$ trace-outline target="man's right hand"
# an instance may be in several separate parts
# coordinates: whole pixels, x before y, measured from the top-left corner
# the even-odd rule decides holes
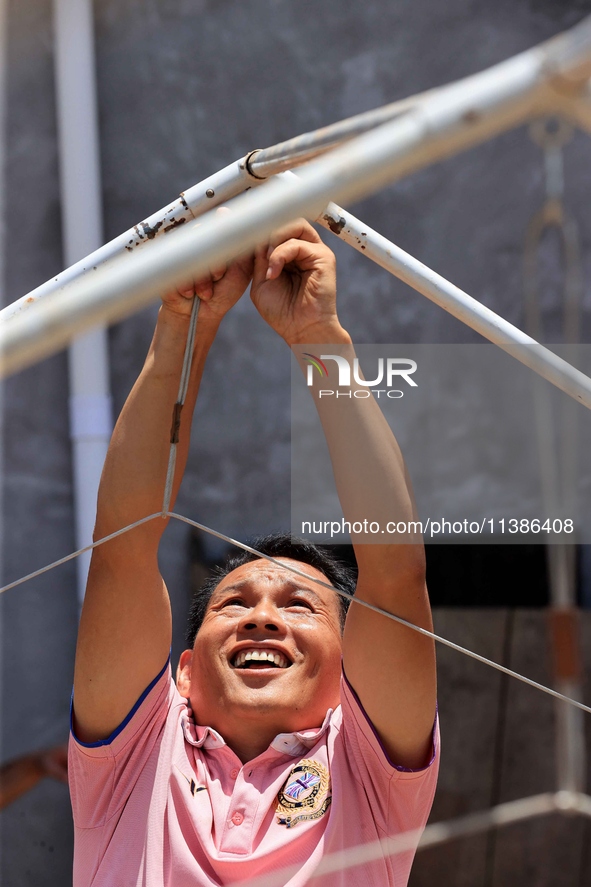
[[[201,278],[188,281],[165,295],[162,299],[163,306],[166,311],[183,316],[190,316],[194,297],[198,296],[201,301],[199,312],[199,326],[217,326],[225,315],[240,298],[251,281],[254,265],[254,256],[248,254],[237,257],[228,265],[210,269],[209,274]],[[230,210],[220,206],[215,215],[227,214]]]

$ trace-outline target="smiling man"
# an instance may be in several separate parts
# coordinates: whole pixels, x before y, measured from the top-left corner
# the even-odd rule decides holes
[[[277,535],[257,542],[274,563],[245,553],[229,562],[195,597],[190,616],[187,642],[173,682],[170,672],[171,615],[168,594],[158,568],[157,549],[166,521],[154,520],[98,548],[93,555],[76,654],[69,769],[76,836],[74,887],[200,887],[256,881],[282,869],[276,886],[406,885],[413,855],[411,850],[316,878],[323,856],[424,826],[434,795],[438,758],[435,712],[435,660],[432,640],[354,602],[349,612],[335,589],[352,592],[356,584],[348,571],[312,544]],[[160,509],[168,456],[170,419],[176,397],[194,292],[201,299],[189,392],[183,413],[174,494],[178,490],[188,450],[190,422],[207,354],[221,321],[252,280],[251,296],[260,314],[304,362],[309,346],[330,344],[331,350],[353,360],[352,341],[337,319],[334,256],[307,222],[300,220],[275,234],[268,246],[163,299],[149,356],[116,425],[99,490],[97,539]],[[316,400],[346,520],[412,521],[415,516],[410,486],[396,442],[375,401],[349,396]],[[359,570],[355,597],[430,630],[431,624],[421,539],[410,537],[395,544],[370,544],[363,534],[352,537]]]

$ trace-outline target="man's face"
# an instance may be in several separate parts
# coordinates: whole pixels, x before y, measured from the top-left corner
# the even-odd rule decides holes
[[[273,734],[320,726],[329,707],[334,708],[339,702],[341,643],[338,599],[334,592],[312,582],[313,577],[327,583],[326,576],[317,569],[297,561],[281,558],[283,562],[296,567],[311,577],[309,581],[262,559],[243,565],[225,576],[214,592],[192,650],[182,655],[178,684],[180,692],[189,698],[197,723],[215,727],[228,742],[238,724],[243,727],[245,720]]]

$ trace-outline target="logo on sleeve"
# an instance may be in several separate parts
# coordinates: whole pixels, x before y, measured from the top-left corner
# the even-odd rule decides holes
[[[277,797],[276,813],[278,817],[278,823],[290,829],[302,821],[319,819],[326,811],[331,802],[329,774],[325,766],[314,760],[303,760],[293,768]]]

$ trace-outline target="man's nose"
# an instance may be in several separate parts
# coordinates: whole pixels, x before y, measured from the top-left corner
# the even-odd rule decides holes
[[[283,617],[279,608],[271,601],[267,599],[262,599],[252,608],[245,614],[238,628],[245,631],[264,630],[277,633],[284,631],[285,627]]]

